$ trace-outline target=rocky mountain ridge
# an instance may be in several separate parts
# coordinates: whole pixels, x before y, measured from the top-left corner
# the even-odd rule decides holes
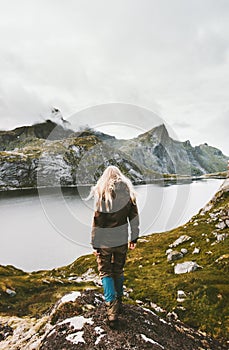
[[[226,171],[228,157],[225,156],[219,149],[209,146],[205,143],[198,146],[192,147],[190,141],[181,142],[170,137],[165,125],[162,124],[146,132],[131,140],[123,140],[114,142],[114,146],[133,157],[131,158],[137,163],[162,174],[175,174],[197,176],[208,173]]]
[[[129,140],[119,140],[114,137],[87,127],[76,132],[70,128],[69,124],[62,118],[58,109],[53,109],[52,114],[57,115],[61,123],[54,123],[54,119],[30,126],[20,127],[10,131],[0,131],[0,190],[20,188],[35,188],[39,186],[74,186],[82,184],[90,184],[94,183],[105,167],[111,164],[116,165],[136,184],[149,182],[181,179],[191,180],[193,176],[200,176],[207,173],[225,172],[228,158],[219,150],[206,144],[192,147],[189,141],[183,142],[174,140],[170,137],[164,124],[158,126],[147,132]]]
[[[43,122],[41,122],[31,125],[18,127],[12,130],[6,131],[0,130],[0,151],[11,151],[16,148],[21,148],[34,139],[44,139],[57,140],[66,138],[75,132],[70,128],[70,124],[65,120],[63,118],[59,110],[54,107],[51,112],[50,117]]]

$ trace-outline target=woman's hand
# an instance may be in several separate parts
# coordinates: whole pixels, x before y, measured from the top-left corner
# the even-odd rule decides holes
[[[94,250],[93,253],[96,257],[100,255],[100,252],[98,250]]]
[[[129,243],[129,248],[130,250],[134,250],[136,247],[136,243],[130,242]]]

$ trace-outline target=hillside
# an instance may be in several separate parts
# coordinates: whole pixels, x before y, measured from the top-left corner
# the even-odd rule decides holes
[[[149,349],[205,349],[218,350],[227,348],[229,329],[228,317],[229,307],[228,268],[229,256],[228,252],[229,220],[229,179],[226,179],[217,193],[209,203],[185,225],[168,232],[141,237],[136,250],[129,253],[125,273],[125,312],[122,317],[124,330],[120,329],[113,338],[117,343],[116,349],[124,348],[135,348]],[[0,308],[0,336],[2,349],[8,349],[10,344],[21,341],[42,343],[41,349],[58,349],[59,344],[66,346],[70,349],[93,348],[91,341],[95,342],[98,337],[104,338],[103,349],[112,348],[106,338],[112,336],[105,323],[103,307],[101,301],[101,286],[97,274],[95,258],[92,254],[80,258],[68,266],[51,270],[27,273],[10,266],[0,268],[0,282],[1,295]],[[83,300],[76,302],[68,302],[59,308],[61,296],[74,291],[77,297],[81,291]],[[65,318],[83,316],[79,319],[72,320],[72,322],[82,322],[76,333],[69,327],[70,321]],[[86,345],[73,343],[85,332]],[[25,338],[18,339],[18,331],[24,327]],[[93,290],[89,294],[82,292],[89,288]],[[91,318],[99,333],[92,327]],[[218,339],[219,343],[208,338]],[[129,310],[128,305],[132,305]]]

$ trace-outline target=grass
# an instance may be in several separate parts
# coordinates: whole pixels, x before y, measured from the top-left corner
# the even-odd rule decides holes
[[[94,288],[94,284],[92,282],[84,283],[75,283],[67,279],[73,275],[80,275],[88,269],[91,265],[92,259],[95,267],[94,255],[93,257],[82,257],[78,259],[71,265],[61,268],[48,271],[41,271],[30,273],[23,273],[18,269],[13,270],[11,275],[5,275],[4,270],[8,272],[10,267],[6,266],[6,267],[1,266],[0,275],[0,291],[1,295],[0,304],[0,313],[4,315],[12,315],[23,316],[28,315],[34,317],[39,317],[53,307],[53,304],[63,295],[73,290],[82,290],[89,287]],[[17,291],[15,296],[11,296],[6,293],[6,288]]]
[[[188,223],[169,232],[151,235],[144,238],[150,241],[146,243],[139,243],[137,250],[129,254],[126,270],[126,285],[135,291],[130,295],[134,299],[139,299],[145,302],[152,301],[168,311],[174,311],[179,315],[180,319],[190,325],[208,333],[215,337],[228,337],[229,324],[227,316],[229,313],[229,299],[228,276],[229,265],[228,240],[211,245],[216,240],[212,233],[215,229],[214,224],[206,224],[206,220],[209,214],[203,216],[197,215]],[[188,254],[174,264],[186,261],[196,261],[203,269],[187,274],[175,275],[173,271],[174,267],[171,263],[167,262],[165,252],[171,243],[184,234],[191,236],[191,240],[180,245],[175,249],[188,248]],[[225,193],[213,209],[228,207],[228,193]],[[186,300],[182,303],[177,302],[177,290],[184,290],[187,295]],[[193,255],[192,252],[195,246],[200,248],[200,253]],[[198,226],[193,226],[194,221],[198,222]],[[190,244],[192,241],[196,243],[191,248]],[[227,228],[221,231],[229,233]],[[209,238],[209,242],[205,241]]]

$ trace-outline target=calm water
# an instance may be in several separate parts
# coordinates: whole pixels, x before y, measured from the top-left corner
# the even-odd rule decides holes
[[[0,264],[5,265],[10,264],[27,271],[46,269],[62,266],[71,263],[79,256],[91,253],[90,240],[90,230],[93,213],[92,201],[83,200],[88,194],[89,188],[84,187],[79,189],[79,194],[73,188],[62,193],[60,189],[49,193],[44,191],[38,195],[36,193],[24,191],[22,195],[17,195],[8,194],[0,197],[1,228],[0,245]],[[224,180],[211,179],[193,182],[188,184],[166,186],[148,185],[136,186],[141,224],[141,236],[154,232],[162,232],[178,226],[186,222],[203,207],[218,189]]]

